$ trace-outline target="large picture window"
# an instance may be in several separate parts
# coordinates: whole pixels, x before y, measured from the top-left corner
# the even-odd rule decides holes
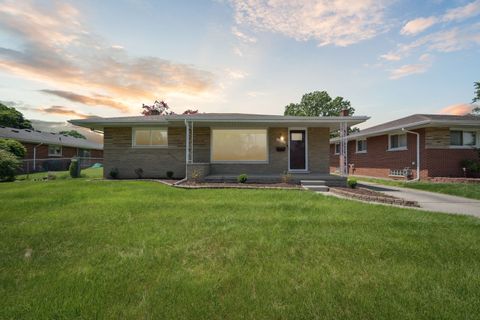
[[[211,162],[268,162],[267,129],[212,129],[211,144]]]
[[[133,147],[164,147],[168,146],[168,132],[167,128],[134,128],[133,133]]]

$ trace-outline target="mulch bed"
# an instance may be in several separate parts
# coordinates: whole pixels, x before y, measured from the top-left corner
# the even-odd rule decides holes
[[[409,201],[388,195],[372,190],[358,187],[354,189],[350,188],[335,187],[330,189],[330,191],[336,194],[351,198],[365,201],[382,203],[398,205],[402,206],[415,207],[419,207],[418,203],[414,201]]]
[[[437,177],[429,179],[429,182],[438,183],[480,183],[480,178],[463,178],[445,177]]]
[[[250,189],[290,189],[303,190],[300,185],[283,183],[268,183],[264,184],[260,183],[231,183],[217,182],[219,183],[211,182],[201,182],[187,181],[180,184],[172,185],[175,187],[189,189],[222,189],[227,188]]]

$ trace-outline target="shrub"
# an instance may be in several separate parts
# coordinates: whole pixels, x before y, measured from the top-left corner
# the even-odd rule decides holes
[[[240,183],[246,183],[248,179],[248,178],[247,174],[241,174],[237,177],[237,181]]]
[[[347,181],[347,185],[351,188],[354,189],[352,188],[356,188],[357,184],[357,180],[353,178],[349,178]]]
[[[144,172],[142,168],[138,168],[134,170],[136,175],[137,175],[138,178],[141,179],[143,178],[143,174]]]
[[[167,178],[171,179],[172,177],[173,179],[174,172],[172,171],[167,171],[166,174]]]
[[[2,149],[11,153],[17,157],[19,158],[23,158],[25,156],[26,152],[26,148],[19,142],[15,140],[11,139],[0,139],[0,149]]]
[[[17,171],[20,167],[21,166],[21,162],[17,159],[15,155],[5,150],[1,149],[0,150],[0,181],[4,180],[7,181],[14,181]]]
[[[480,173],[480,161],[468,159],[464,159],[466,160],[462,160],[461,163],[460,162],[462,168],[465,168],[468,174],[473,174]]]
[[[202,176],[200,171],[196,169],[194,169],[191,173],[191,179],[192,179],[197,182],[201,179],[201,175]]]
[[[80,173],[81,171],[78,159],[74,158],[73,160],[72,158],[69,168],[69,173],[72,178],[78,178],[80,177]]]
[[[113,179],[117,179],[119,176],[119,172],[118,168],[114,167],[116,168],[112,168],[109,173],[110,177]]]
[[[286,172],[284,172],[281,178],[282,178],[282,182],[286,184],[289,184],[291,182],[292,176],[290,173]]]

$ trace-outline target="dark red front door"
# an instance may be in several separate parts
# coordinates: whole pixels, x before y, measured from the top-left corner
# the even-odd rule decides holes
[[[289,149],[290,157],[290,170],[306,170],[306,137],[305,130],[291,130],[289,134],[291,136],[289,137],[290,143]]]

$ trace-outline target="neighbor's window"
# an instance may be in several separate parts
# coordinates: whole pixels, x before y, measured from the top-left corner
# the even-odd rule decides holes
[[[335,145],[335,153],[336,155],[340,154],[340,145],[341,144],[337,143]]]
[[[133,147],[161,147],[168,146],[168,132],[167,128],[135,128],[133,132]]]
[[[211,144],[211,162],[264,162],[268,161],[267,133],[267,129],[212,129]]]
[[[48,148],[48,156],[61,156],[62,154],[62,146],[56,145],[49,145]]]
[[[363,153],[367,152],[367,140],[365,139],[363,140],[357,140],[356,143],[357,148],[356,152],[359,153]]]
[[[82,157],[87,157],[87,158],[91,157],[91,151],[87,149],[80,149],[79,152],[79,156]]]
[[[401,149],[406,149],[407,145],[407,138],[406,134],[397,134],[393,135],[390,135],[389,138],[389,148],[390,150]]]
[[[455,146],[475,146],[476,144],[476,133],[477,132],[473,131],[452,130],[451,132],[450,130],[450,145]]]

